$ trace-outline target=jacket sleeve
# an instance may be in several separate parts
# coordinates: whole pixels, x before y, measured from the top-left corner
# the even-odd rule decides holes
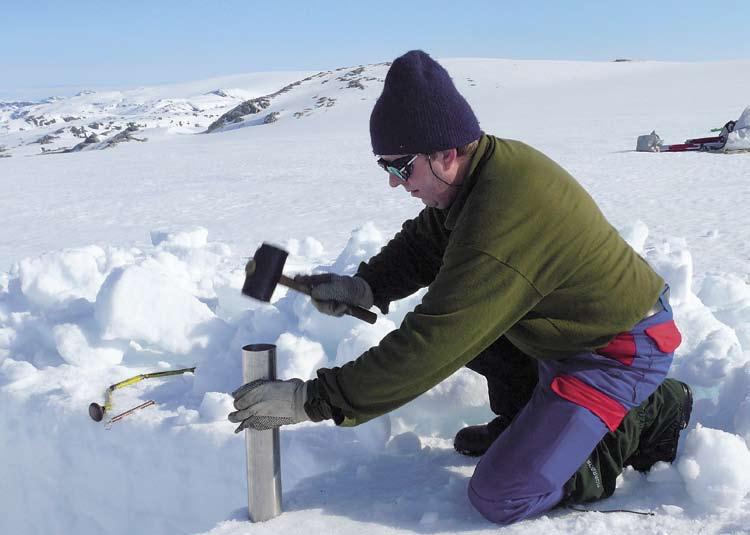
[[[488,254],[466,246],[451,247],[445,254],[443,265],[420,305],[407,314],[401,326],[387,335],[379,344],[362,354],[359,358],[340,367],[318,369],[315,387],[332,407],[333,418],[338,425],[356,425],[395,409],[410,401],[442,381],[471,360],[532,309],[542,296],[526,278],[512,267]]]
[[[373,291],[374,303],[383,313],[387,314],[390,302],[406,297],[427,286],[434,280],[439,270],[449,235],[443,225],[444,215],[434,208],[424,208],[417,217],[404,223],[401,230],[374,256],[369,261],[360,263],[356,275],[366,280]]]

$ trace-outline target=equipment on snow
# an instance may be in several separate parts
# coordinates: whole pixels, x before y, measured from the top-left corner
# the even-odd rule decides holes
[[[138,410],[154,405],[155,405],[155,400],[149,400],[141,404],[128,410],[113,417],[107,422],[106,427],[108,429],[115,423],[126,416],[133,413]]]
[[[711,132],[720,132],[717,136],[689,139],[680,144],[665,145],[655,131],[647,135],[642,135],[637,138],[636,152],[682,152],[695,151],[723,153],[750,151],[750,105],[743,112],[738,119],[729,121],[721,129],[712,129]]]
[[[280,284],[309,296],[312,290],[307,286],[299,283],[283,274],[283,269],[288,253],[282,249],[264,242],[247,263],[245,268],[246,276],[242,290],[243,295],[269,303],[276,285]],[[344,313],[372,324],[376,322],[377,317],[375,313],[358,306],[350,306]]]
[[[247,467],[248,509],[248,515],[251,521],[260,522],[276,517],[281,513],[281,472],[279,427],[262,431],[245,428],[245,436]],[[276,380],[276,346],[271,344],[252,344],[242,347],[243,383],[249,383],[256,380]]]
[[[638,137],[636,151],[641,152],[660,152],[662,144],[663,143],[661,139],[654,130],[650,134],[646,135],[642,135]]]
[[[114,390],[129,386],[149,378],[157,378],[195,372],[196,367],[181,369],[141,374],[135,376],[109,386],[105,392],[105,401],[103,405],[93,402],[89,406],[89,414],[92,419],[97,422],[101,421],[104,417],[106,413],[110,412],[112,407],[112,395]],[[139,409],[155,404],[153,399],[138,406],[112,417],[106,425],[109,426],[117,421]]]

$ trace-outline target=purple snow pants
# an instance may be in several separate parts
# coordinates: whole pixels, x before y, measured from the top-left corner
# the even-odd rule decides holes
[[[681,338],[672,319],[672,311],[668,301],[667,288],[659,298],[660,311],[636,324],[629,332],[620,334],[605,348],[554,361],[539,361],[539,381],[529,402],[483,456],[477,466],[469,484],[468,493],[471,503],[488,520],[501,524],[507,524],[538,515],[555,507],[563,497],[563,486],[587,459],[606,433],[617,429],[625,414],[648,398],[665,378]]]

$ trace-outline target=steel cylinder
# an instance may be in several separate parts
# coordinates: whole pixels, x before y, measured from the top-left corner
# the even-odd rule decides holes
[[[281,478],[279,428],[263,431],[245,429],[247,466],[248,510],[250,521],[259,522],[271,519],[281,513]],[[276,379],[276,346],[271,344],[252,344],[242,347],[243,379],[245,383],[260,379]]]

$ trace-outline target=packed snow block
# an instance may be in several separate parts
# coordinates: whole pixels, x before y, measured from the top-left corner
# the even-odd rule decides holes
[[[356,359],[366,351],[373,347],[378,345],[383,338],[390,332],[396,329],[396,325],[387,318],[380,318],[375,324],[357,325],[346,334],[341,340],[337,347],[336,351],[335,366],[341,366]]]
[[[744,356],[736,334],[732,329],[720,323],[718,328],[713,330],[688,354],[679,358],[678,363],[681,378],[692,384],[709,387],[717,386],[734,367],[743,365],[748,359]]]
[[[242,269],[234,269],[227,273],[218,273],[213,282],[213,288],[218,304],[214,312],[220,317],[224,319],[236,318],[246,312],[249,307],[256,306],[260,306],[260,302],[254,303],[241,293],[241,289],[245,278],[244,265]]]
[[[10,348],[14,341],[16,334],[15,329],[8,327],[0,327],[0,363],[2,363],[6,358],[10,356]]]
[[[750,448],[750,362],[743,366],[734,368],[722,384],[719,393],[717,410],[713,418],[717,426],[723,429],[735,432],[744,438]]]
[[[489,405],[486,378],[464,367],[440,383],[417,398],[391,413],[395,432],[413,431],[421,435],[435,435],[447,438],[453,437],[457,430],[468,424],[485,423],[493,418]]]
[[[371,453],[380,453],[384,451],[387,444],[391,437],[391,419],[389,414],[385,414],[357,426],[349,429],[354,435],[361,446],[367,451]]]
[[[310,298],[296,292],[290,292],[275,303],[281,313],[282,317],[291,322],[290,330],[295,330],[312,340],[321,344],[327,355],[335,355],[340,341],[347,336],[353,328],[363,322],[351,316],[333,317],[322,313],[316,310]]]
[[[34,365],[26,361],[19,361],[11,359],[7,359],[0,363],[0,385],[4,385],[16,383],[23,384],[24,380],[30,384],[40,371]],[[16,392],[21,389],[15,388]]]
[[[115,269],[106,280],[96,298],[95,316],[101,330],[102,340],[133,340],[168,352],[185,354],[196,348],[205,348],[213,335],[225,336],[224,325],[207,306],[191,294],[176,286],[167,278],[138,266]]]
[[[276,339],[288,328],[287,318],[277,307],[263,303],[257,308],[247,312],[240,318],[240,330],[243,330],[247,325],[247,331],[243,331],[244,339],[241,343],[265,343]]]
[[[151,241],[154,246],[169,246],[183,248],[201,248],[207,245],[208,230],[203,227],[196,227],[191,229],[176,231],[178,230],[152,230],[150,233]]]
[[[368,221],[363,225],[352,232],[349,240],[339,256],[329,270],[339,274],[353,274],[357,269],[359,263],[368,259],[378,253],[385,243],[384,237],[372,221]]]
[[[746,351],[750,350],[750,285],[737,275],[712,273],[705,277],[700,291],[698,295],[703,302],[712,309],[716,318],[730,327],[734,330],[742,347]]]
[[[96,368],[104,368],[119,364],[123,360],[124,350],[112,343],[108,344],[100,342],[100,345],[93,345],[88,338],[92,335],[85,334],[79,325],[70,323],[53,326],[53,335],[58,352],[65,362],[73,366]]]
[[[139,264],[146,269],[159,274],[171,280],[173,285],[177,286],[188,292],[206,299],[215,299],[215,293],[213,287],[213,279],[219,260],[216,256],[201,250],[192,250],[188,253],[180,254],[161,250],[158,250]]]
[[[716,387],[732,369],[742,365],[750,359],[750,354],[745,354],[734,326],[722,322],[717,315],[692,292],[693,262],[684,239],[672,238],[654,246],[648,253],[647,260],[671,287],[670,301],[674,308],[676,322],[682,334],[682,343],[677,350],[672,372],[674,376],[689,383],[706,387]],[[701,295],[714,305],[723,304],[731,308],[734,300],[745,295],[745,289],[735,280],[724,280],[719,276],[709,277],[703,283]]]
[[[745,302],[750,302],[750,286],[740,277],[734,274],[726,273],[708,273],[703,280],[698,296],[705,305],[719,309],[724,309],[743,304]]]
[[[717,387],[731,370],[747,362],[750,354],[746,355],[743,351],[735,330],[720,321],[694,294],[690,294],[688,299],[675,307],[675,320],[682,335],[682,343],[676,352],[672,372],[675,377],[692,384],[707,387]]]
[[[735,430],[745,441],[746,445],[750,448],[750,392],[739,405],[734,418],[734,424]]]
[[[685,482],[687,492],[694,501],[710,510],[730,509],[738,506],[743,499],[750,491],[750,452],[745,443],[739,436],[716,429],[706,428],[698,424],[695,429],[691,430],[685,439],[685,447],[679,459],[677,467]]]
[[[204,395],[198,410],[201,420],[205,422],[222,422],[227,421],[227,415],[231,412],[235,410],[233,404],[233,398],[229,394],[218,392],[206,392]]]
[[[692,289],[692,283],[694,270],[692,256],[688,250],[686,240],[679,238],[668,239],[657,245],[647,254],[647,259],[657,272],[664,278],[671,288],[670,301],[673,306],[686,302],[693,296]]]
[[[635,222],[620,229],[619,232],[623,239],[640,255],[644,255],[645,244],[649,234],[649,230],[646,224],[640,220],[636,220]]]
[[[157,230],[151,232],[151,239],[155,250],[141,262],[141,266],[170,278],[175,284],[216,307],[218,300],[214,288],[215,284],[226,284],[226,275],[220,272],[231,254],[230,247],[221,243],[207,243],[208,231],[201,226],[190,229],[177,231]]]
[[[314,378],[316,370],[320,367],[327,365],[327,358],[321,344],[301,336],[296,336],[290,333],[283,333],[275,342],[277,349],[277,375],[279,379],[299,378],[305,380]]]
[[[74,299],[83,298],[93,302],[105,278],[106,254],[99,246],[90,246],[82,248],[68,249],[57,252],[47,253],[37,257],[22,259],[13,269],[13,273],[17,276],[22,293],[31,304],[41,308],[51,307]]]
[[[387,447],[388,452],[401,455],[412,455],[420,452],[422,448],[421,440],[417,434],[413,432],[405,432],[395,436],[388,442]]]
[[[318,258],[323,254],[324,250],[322,243],[313,237],[308,236],[301,241],[295,238],[289,239],[286,243],[284,249],[288,251],[291,256]]]

